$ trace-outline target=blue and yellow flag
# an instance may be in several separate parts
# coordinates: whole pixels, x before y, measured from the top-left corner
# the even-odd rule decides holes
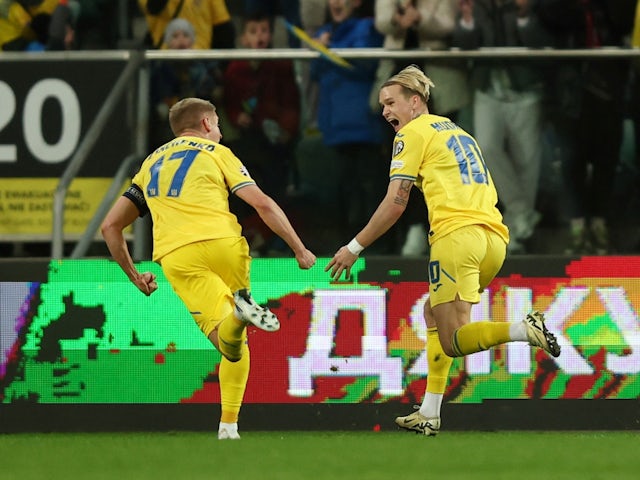
[[[346,60],[335,53],[320,42],[312,38],[304,31],[298,27],[286,21],[286,25],[289,31],[294,34],[297,38],[313,49],[317,51],[323,56],[332,62],[342,67],[350,69],[354,67]]]

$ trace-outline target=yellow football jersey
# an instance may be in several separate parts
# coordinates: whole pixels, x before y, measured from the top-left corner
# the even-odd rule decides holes
[[[6,2],[4,10],[0,7],[0,51],[9,42],[17,39],[22,36],[27,40],[31,41],[36,39],[35,33],[29,28],[30,21],[36,16],[42,14],[47,15],[51,15],[58,5],[59,0],[44,0],[40,2],[29,2],[32,3],[37,3],[37,5],[29,6],[27,1],[27,7],[17,2]]]
[[[429,237],[430,243],[454,230],[467,225],[483,225],[499,234],[507,243],[509,239],[508,229],[502,221],[502,215],[496,206],[498,199],[496,190],[477,143],[473,137],[447,118],[429,114],[425,114],[411,121],[397,132],[394,141],[390,171],[390,179],[411,179],[423,193],[428,210],[430,228]]]
[[[638,2],[636,7],[635,18],[634,24],[631,37],[631,47],[640,47],[640,2]]]
[[[213,27],[229,21],[231,17],[225,1],[221,0],[169,0],[160,14],[154,15],[149,14],[147,8],[148,0],[138,0],[138,4],[145,15],[150,34],[154,45],[161,45],[166,48],[162,41],[166,27],[173,18],[182,18],[187,20],[193,25],[195,32],[195,43],[193,49],[211,49]]]
[[[153,259],[157,261],[169,252],[186,244],[204,240],[241,236],[241,227],[235,215],[229,211],[228,193],[255,183],[241,161],[225,146],[198,137],[182,136],[160,147],[147,157],[132,181],[142,192],[153,221]]]

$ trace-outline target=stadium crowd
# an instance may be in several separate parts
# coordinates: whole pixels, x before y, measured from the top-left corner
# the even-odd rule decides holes
[[[168,141],[167,112],[179,99],[195,95],[217,105],[224,144],[230,144],[263,188],[280,203],[318,255],[328,255],[360,229],[386,192],[393,133],[381,116],[376,94],[381,82],[410,63],[418,63],[435,82],[429,109],[463,126],[476,137],[499,194],[499,207],[512,235],[508,254],[634,254],[640,252],[640,84],[640,63],[637,59],[590,57],[570,59],[479,58],[472,60],[362,60],[343,63],[329,53],[312,60],[153,61],[151,74],[149,149]],[[3,51],[25,51],[125,49],[309,48],[305,34],[326,48],[372,48],[432,50],[514,47],[566,49],[640,48],[640,0],[278,0],[274,1],[174,0],[0,0],[0,46]],[[422,256],[428,252],[424,205],[409,205],[406,216],[368,254]],[[257,218],[237,205],[231,205],[242,224],[254,256],[285,256],[285,246]],[[47,249],[26,249],[27,254],[49,253]]]

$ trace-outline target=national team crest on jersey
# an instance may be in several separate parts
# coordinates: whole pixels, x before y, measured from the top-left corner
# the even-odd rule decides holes
[[[394,157],[401,153],[403,150],[405,145],[403,141],[401,140],[398,141],[394,143],[393,151],[393,155]]]
[[[250,177],[250,175],[247,169],[244,165],[241,165],[240,167],[240,171],[244,176],[249,177]]]

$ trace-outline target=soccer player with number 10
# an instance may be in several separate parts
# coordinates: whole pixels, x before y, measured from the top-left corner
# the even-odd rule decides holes
[[[417,66],[411,64],[382,84],[379,95],[383,116],[396,131],[390,168],[390,179],[386,195],[364,228],[346,245],[340,248],[325,268],[335,280],[344,272],[349,277],[351,268],[362,251],[388,230],[403,214],[414,184],[422,193],[428,210],[430,254],[428,266],[429,284],[429,298],[425,303],[424,312],[427,328],[426,350],[428,365],[427,388],[422,404],[411,414],[396,418],[397,426],[426,435],[436,435],[440,429],[440,409],[453,357],[461,357],[509,342],[522,341],[541,348],[556,358],[561,350],[554,335],[545,327],[543,313],[531,312],[522,322],[470,322],[472,305],[480,301],[480,294],[498,273],[505,259],[509,233],[497,205],[497,192],[477,143],[473,137],[447,118],[430,114],[427,106],[432,82]]]

